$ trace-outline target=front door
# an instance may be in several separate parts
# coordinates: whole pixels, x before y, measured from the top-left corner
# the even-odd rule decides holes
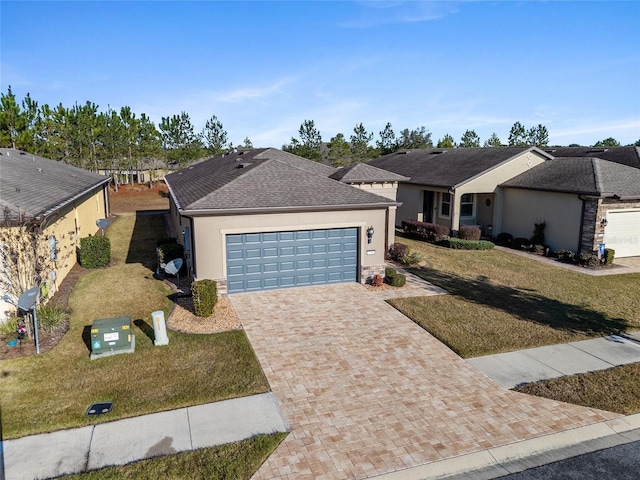
[[[423,191],[423,221],[429,223],[433,223],[434,196],[434,191]]]

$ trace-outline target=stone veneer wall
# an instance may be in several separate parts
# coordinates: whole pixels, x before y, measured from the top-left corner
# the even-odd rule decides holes
[[[640,201],[636,200],[595,199],[585,200],[585,205],[582,232],[580,248],[580,252],[597,252],[599,243],[603,240],[606,227],[601,226],[601,220],[607,217],[608,211],[635,208],[640,208]]]
[[[384,277],[385,273],[385,269],[386,265],[382,264],[380,265],[373,265],[361,266],[361,277],[360,282],[363,284],[367,283],[367,281],[375,275],[378,274]]]
[[[598,243],[602,238],[604,231],[600,225],[602,199],[593,198],[583,199],[583,213],[579,251],[578,253],[591,253],[598,249]]]

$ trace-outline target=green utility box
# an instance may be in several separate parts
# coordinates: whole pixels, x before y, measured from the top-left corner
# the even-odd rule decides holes
[[[135,337],[131,332],[131,317],[119,317],[117,318],[111,318],[94,320],[91,329],[91,344],[92,358],[103,355],[119,353],[132,353],[135,347]]]

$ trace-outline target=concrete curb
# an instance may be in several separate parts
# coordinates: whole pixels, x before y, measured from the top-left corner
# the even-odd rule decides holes
[[[544,465],[576,456],[640,440],[640,414],[632,415],[536,438],[447,459],[420,466],[375,477],[378,480],[460,479],[464,478],[483,479],[490,479]]]

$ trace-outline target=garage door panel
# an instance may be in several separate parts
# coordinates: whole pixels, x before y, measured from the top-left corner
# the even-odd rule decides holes
[[[291,261],[280,262],[280,271],[283,272],[295,271],[295,262]]]
[[[280,257],[288,256],[292,256],[295,255],[295,247],[291,246],[288,246],[284,247],[280,247]]]
[[[272,247],[268,248],[264,248],[262,251],[263,255],[261,256],[266,257],[273,257],[277,258],[279,253],[277,247]]]
[[[244,250],[244,258],[247,259],[257,259],[262,257],[261,253],[262,253],[260,248],[253,248],[249,249]]]
[[[252,291],[257,290],[339,282],[356,281],[357,275],[358,228],[349,228],[287,232],[276,232],[227,235],[227,283],[229,292]]]

